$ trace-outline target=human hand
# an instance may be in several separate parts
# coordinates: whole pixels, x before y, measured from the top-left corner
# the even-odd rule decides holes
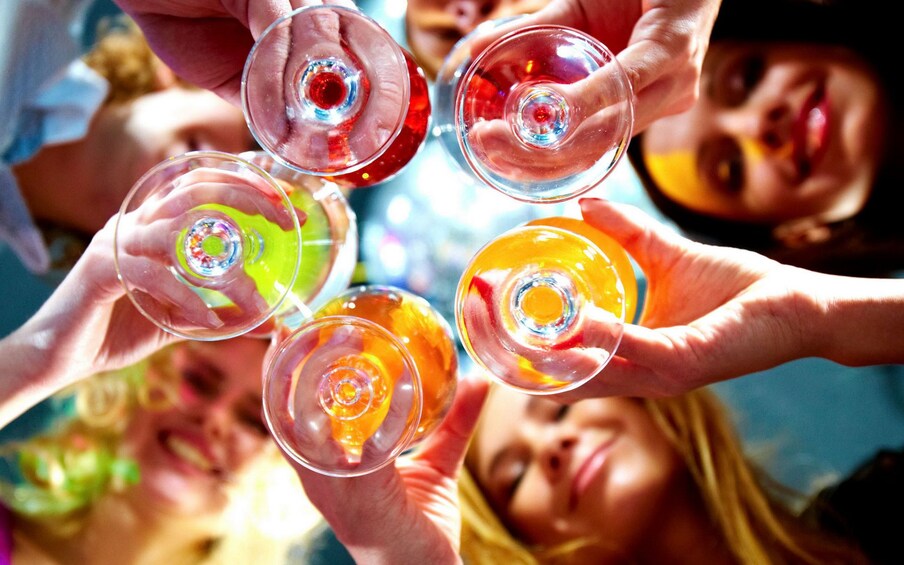
[[[115,0],[119,7],[133,19],[142,30],[154,52],[179,76],[199,86],[213,91],[236,106],[240,106],[240,83],[245,61],[254,42],[272,22],[298,7],[325,3],[317,0]],[[329,3],[354,8],[352,0],[333,0]]]
[[[269,311],[284,289],[274,281],[281,275],[290,276],[295,265],[289,253],[287,261],[280,264],[273,258],[276,248],[285,253],[297,248],[297,223],[304,223],[304,212],[287,210],[283,198],[264,177],[256,174],[242,174],[219,168],[199,167],[161,185],[163,190],[147,195],[140,203],[118,217],[115,243],[117,268],[131,298],[144,313],[167,329],[210,337],[222,327],[225,332],[239,328]],[[264,222],[250,225],[245,231],[259,230],[264,236],[240,236],[245,257],[256,247],[260,247],[261,263],[273,263],[275,272],[269,283],[261,283],[251,276],[253,257],[241,268],[231,268],[218,276],[198,278],[199,271],[189,265],[196,253],[186,251],[181,257],[176,252],[176,242],[182,242],[187,229],[201,219],[218,218],[222,213],[241,223],[240,215],[259,216]],[[222,300],[205,291],[214,291],[228,300]],[[255,238],[267,243],[257,246]]]
[[[475,40],[471,52],[475,54],[501,35],[526,26],[552,24],[572,27],[585,32],[602,42],[613,52],[629,77],[635,97],[635,112],[634,133],[639,133],[658,118],[688,110],[697,99],[703,60],[720,4],[720,0],[653,0],[646,2],[607,0],[555,0],[536,13],[512,21]],[[583,92],[588,104],[598,103],[598,85],[589,80],[584,83]]]
[[[627,325],[615,357],[597,376],[576,390],[565,393],[558,399],[569,401],[598,396],[666,396],[678,394],[710,383],[767,369],[793,359],[817,354],[817,345],[807,337],[815,334],[808,325],[818,307],[810,293],[819,275],[781,264],[752,252],[697,243],[684,238],[658,223],[636,208],[595,199],[582,199],[581,206],[585,221],[616,239],[637,262],[646,275],[649,285],[640,325]]]
[[[172,262],[174,221],[188,209],[207,202],[212,194],[227,192],[225,204],[249,214],[266,213],[267,207],[260,204],[265,195],[259,193],[246,177],[238,178],[226,171],[199,168],[180,178],[180,188],[125,215],[113,217],[94,237],[81,258],[35,315],[0,343],[0,372],[8,377],[0,385],[0,424],[7,422],[44,398],[77,381],[98,372],[118,369],[136,362],[177,339],[154,324],[138,311],[128,298],[114,263],[114,240],[118,232],[120,252],[117,258],[121,270],[140,273],[130,279],[139,291],[153,296],[172,317],[198,327],[215,327],[228,321],[233,312],[226,310],[209,310],[199,296],[175,280],[166,265]],[[251,281],[239,277],[230,288],[220,289],[241,308],[251,308],[262,299]],[[284,229],[295,229],[288,211],[284,216],[268,218]]]
[[[468,443],[487,392],[487,384],[483,379],[467,378],[460,381],[455,401],[441,425],[427,438],[414,455],[398,458],[394,464],[359,477],[337,478],[319,474],[290,461],[295,467],[308,498],[320,511],[339,539],[359,563],[461,563],[458,554],[461,522],[458,499],[457,479]]]
[[[498,270],[488,270],[472,278],[461,304],[462,335],[469,348],[488,372],[505,382],[520,389],[547,393],[560,391],[594,375],[612,355],[612,347],[618,343],[621,321],[612,314],[591,304],[584,304],[564,335],[553,338],[541,338],[518,327],[508,312],[509,299],[505,296],[506,272]]]

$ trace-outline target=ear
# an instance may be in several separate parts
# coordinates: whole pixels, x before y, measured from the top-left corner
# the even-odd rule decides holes
[[[790,220],[777,226],[772,231],[773,239],[785,247],[790,248],[799,248],[826,241],[831,237],[832,231],[830,227],[818,219],[813,217]]]

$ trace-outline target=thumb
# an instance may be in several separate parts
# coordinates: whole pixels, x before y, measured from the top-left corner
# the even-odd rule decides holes
[[[670,228],[660,223],[637,207],[624,204],[617,204],[597,198],[581,198],[580,203],[583,219],[589,224],[617,241],[640,266],[643,271],[648,273],[654,261],[670,260],[684,250],[688,241]]]
[[[427,461],[443,475],[452,476],[457,472],[464,458],[466,449],[477,422],[489,388],[489,382],[481,375],[474,375],[460,379],[454,402],[442,423],[426,440],[416,458],[422,461]]]

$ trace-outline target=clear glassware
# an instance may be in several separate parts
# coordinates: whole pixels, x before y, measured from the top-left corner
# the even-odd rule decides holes
[[[621,340],[625,320],[633,320],[637,299],[637,288],[632,265],[625,251],[612,239],[578,219],[557,217],[532,221],[508,231],[492,240],[475,255],[462,275],[456,295],[456,322],[461,340],[470,357],[495,379],[513,388],[532,394],[553,394],[577,388],[604,368],[614,354]]]
[[[419,150],[426,136],[430,114],[430,104],[426,79],[411,55],[401,48],[383,27],[358,10],[336,6],[318,5],[299,8],[272,23],[257,40],[247,59],[242,79],[242,104],[248,126],[262,147],[282,164],[307,174],[325,176],[344,187],[368,186],[387,180],[397,174]]]
[[[281,186],[295,209],[304,212],[305,218],[301,225],[301,261],[298,274],[289,294],[274,314],[276,323],[294,329],[312,316],[313,311],[348,288],[357,263],[358,253],[358,235],[356,215],[345,196],[335,183],[321,177],[306,175],[281,164],[265,151],[245,152],[238,156],[264,170]]]
[[[438,426],[451,405],[457,385],[457,352],[450,326],[423,298],[397,288],[382,286],[362,286],[348,290],[319,309],[314,318],[283,339],[277,339],[266,364],[264,383],[264,416],[274,438],[295,461],[315,471],[332,476],[355,476],[369,473],[390,463],[404,451],[413,447]]]
[[[113,256],[117,273],[129,298],[143,315],[163,330],[182,337],[199,340],[227,339],[247,332],[259,326],[276,311],[294,284],[301,259],[301,236],[299,222],[289,198],[275,180],[261,168],[234,155],[212,151],[192,152],[165,160],[148,171],[134,185],[124,200],[116,219]]]
[[[602,182],[621,159],[631,138],[634,120],[633,95],[628,77],[609,49],[593,37],[571,28],[552,25],[528,26],[504,34],[471,59],[474,39],[512,20],[504,19],[480,26],[457,43],[439,72],[435,88],[434,131],[454,160],[486,184],[516,199],[528,202],[559,202],[580,195]]]

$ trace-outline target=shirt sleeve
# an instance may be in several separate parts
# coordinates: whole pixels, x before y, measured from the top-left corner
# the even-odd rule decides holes
[[[14,2],[0,2],[0,102],[0,241],[7,243],[30,271],[40,274],[49,270],[50,262],[48,250],[22,196],[10,167],[31,157],[45,144],[73,141],[84,136],[91,118],[105,98],[107,90],[106,82],[78,60],[82,53],[79,37],[84,31],[84,19],[91,0],[21,0]]]

